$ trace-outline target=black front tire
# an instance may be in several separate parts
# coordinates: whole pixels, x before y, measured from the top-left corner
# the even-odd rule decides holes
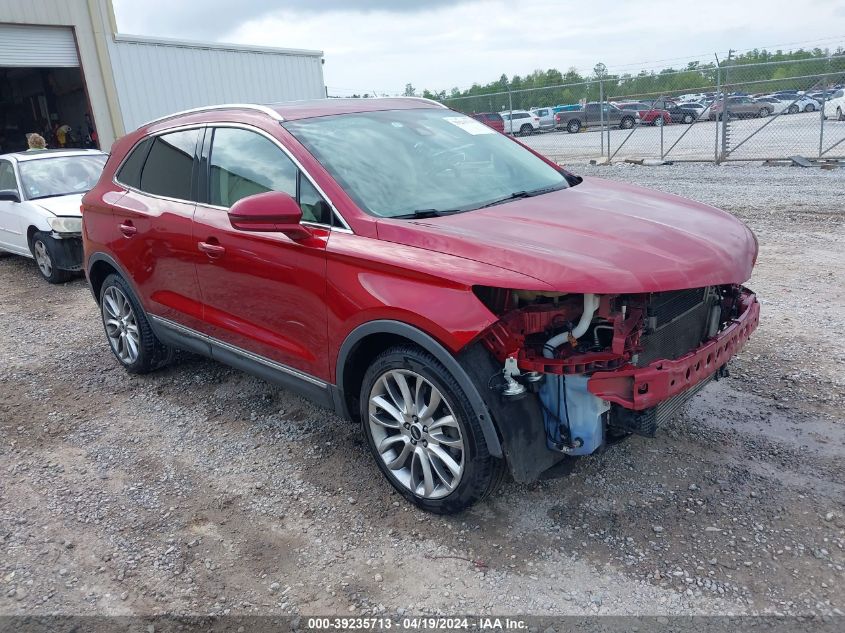
[[[620,125],[620,129],[629,129],[633,128],[634,124],[634,119],[630,117],[626,117],[621,120]]]
[[[360,413],[362,428],[371,452],[381,471],[391,484],[405,499],[426,511],[437,514],[454,514],[462,511],[495,492],[503,480],[506,469],[504,460],[492,457],[489,453],[482,429],[474,414],[473,409],[465,393],[451,373],[431,354],[415,346],[398,346],[386,350],[373,361],[364,376],[360,394]],[[407,370],[421,376],[437,388],[450,408],[464,439],[464,470],[460,480],[452,492],[440,498],[427,498],[417,494],[401,482],[388,467],[377,449],[369,421],[370,414],[369,401],[372,390],[384,375],[396,370]]]
[[[37,268],[42,277],[49,283],[54,284],[60,284],[68,281],[74,276],[72,272],[58,268],[56,264],[58,260],[58,248],[53,237],[46,233],[42,232],[36,232],[32,237],[30,245],[30,249],[36,261]]]
[[[686,124],[692,124],[694,120],[694,117],[690,114],[685,114],[683,118],[683,123]]]
[[[114,287],[122,293],[131,305],[138,331],[139,341],[137,358],[131,362],[125,362],[109,342],[109,346],[114,355],[127,372],[133,374],[143,374],[151,372],[165,366],[173,359],[175,352],[173,348],[164,344],[156,337],[151,328],[147,317],[137,298],[128,283],[119,274],[111,274],[104,281],[100,290],[99,302],[101,311],[101,318],[108,343],[109,339],[104,306],[104,299],[109,288]]]

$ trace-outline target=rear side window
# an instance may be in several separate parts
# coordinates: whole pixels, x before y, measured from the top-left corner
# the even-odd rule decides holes
[[[140,189],[148,193],[183,200],[192,200],[191,187],[194,155],[198,138],[199,130],[195,129],[164,134],[155,138],[141,172]]]
[[[116,176],[117,181],[125,185],[136,189],[140,189],[141,172],[149,150],[152,140],[150,137],[140,142],[133,148],[121,167]]]

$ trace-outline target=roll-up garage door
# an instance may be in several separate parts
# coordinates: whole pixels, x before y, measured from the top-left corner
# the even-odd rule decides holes
[[[79,62],[75,40],[72,29],[68,27],[33,26],[10,24],[0,24],[0,67],[79,67]]]

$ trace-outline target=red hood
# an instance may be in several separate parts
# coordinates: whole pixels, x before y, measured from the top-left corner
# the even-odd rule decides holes
[[[746,281],[750,276],[757,249],[755,237],[744,224],[726,212],[677,196],[598,178],[585,178],[583,183],[572,188],[457,215],[421,220],[379,220],[378,239],[459,256],[531,276],[562,292],[625,293],[663,291]]]

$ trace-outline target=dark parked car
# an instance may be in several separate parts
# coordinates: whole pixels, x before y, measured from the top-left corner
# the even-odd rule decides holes
[[[130,373],[148,373],[171,361],[174,348],[190,350],[275,381],[357,423],[381,472],[406,499],[431,512],[456,513],[492,493],[508,468],[516,482],[530,482],[561,461],[597,451],[608,442],[636,432],[649,437],[736,354],[758,324],[759,305],[753,292],[740,285],[749,278],[759,250],[753,233],[731,214],[684,198],[608,180],[577,177],[522,145],[466,116],[426,99],[325,99],[284,104],[215,106],[176,114],[149,123],[115,142],[99,183],[83,198],[84,263],[90,287],[101,314],[106,341],[118,362]]]
[[[687,106],[670,99],[657,99],[648,104],[651,108],[668,112],[672,123],[678,123],[691,124],[700,116],[700,110],[693,107]]]
[[[563,129],[571,133],[578,133],[582,128],[599,126],[603,124],[607,126],[617,126],[622,129],[629,129],[639,122],[638,113],[630,111],[622,110],[613,104],[592,102],[577,110],[569,110],[561,111],[555,114],[555,120],[556,128]]]

